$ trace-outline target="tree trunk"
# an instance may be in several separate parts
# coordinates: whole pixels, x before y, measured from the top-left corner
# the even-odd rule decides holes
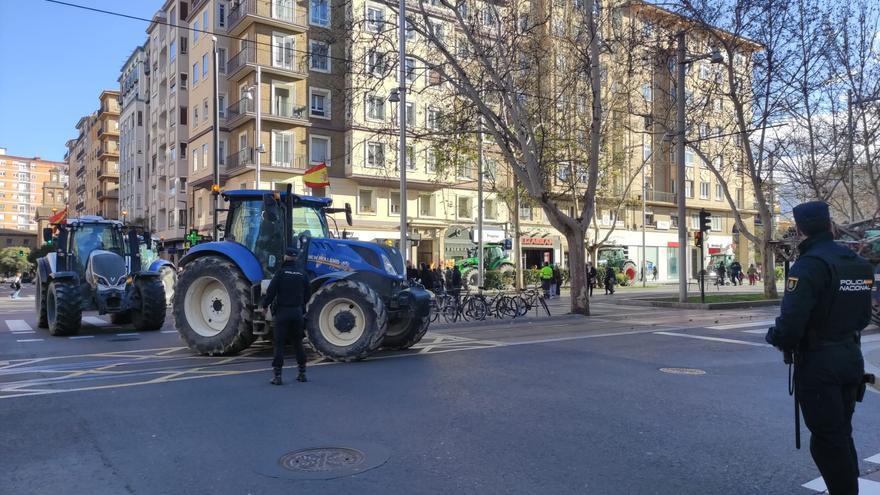
[[[775,261],[775,252],[770,243],[771,237],[765,232],[762,236],[761,252],[763,261],[763,290],[765,298],[772,299],[778,298],[776,282]]]
[[[585,236],[586,232],[584,230],[568,229],[566,236],[569,249],[569,264],[571,295],[571,313],[589,316],[590,312],[586,275]]]

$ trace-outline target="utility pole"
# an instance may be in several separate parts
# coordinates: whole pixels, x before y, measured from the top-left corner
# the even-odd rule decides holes
[[[478,122],[477,161],[478,217],[477,221],[478,235],[477,243],[478,271],[478,287],[484,287],[484,256],[483,252],[484,242],[484,223],[483,218],[484,214],[483,201],[483,148],[482,115]]]
[[[643,135],[642,142],[643,159],[641,176],[642,184],[642,211],[641,232],[642,230],[641,262],[642,286],[646,287],[647,274],[646,249],[646,218],[647,214],[646,209],[647,182],[645,173],[646,165],[644,157],[644,137]],[[651,152],[651,157],[653,157],[653,146]]]
[[[406,47],[405,43],[406,37],[406,0],[399,0],[398,28],[399,46],[399,119],[400,123],[399,136],[399,152],[400,196],[400,250],[405,270],[409,254],[407,215],[406,154],[406,94],[407,90],[406,83]]]
[[[685,34],[682,30],[676,36],[677,45],[676,54],[677,75],[676,80],[676,116],[675,139],[675,150],[677,173],[676,177],[677,189],[676,193],[677,199],[679,250],[678,262],[679,278],[679,302],[687,302],[687,267],[688,263],[686,207],[685,183],[686,179],[685,168],[685,146],[686,130],[685,111],[686,57]]]
[[[254,150],[255,164],[255,189],[261,189],[261,153],[262,149],[261,136],[261,120],[262,116],[261,109],[261,66],[257,64],[255,79],[255,110],[256,114],[255,129],[255,146]]]
[[[217,47],[217,37],[212,35],[213,67],[213,105],[214,109],[212,118],[213,122],[213,183],[211,188],[211,192],[213,196],[213,239],[215,242],[219,240],[219,219],[218,219],[220,184],[219,153],[219,136],[220,132],[219,125],[218,77],[219,63],[219,57]]]
[[[520,200],[519,189],[515,174],[513,178],[514,190],[514,234],[513,245],[516,277],[515,278],[515,285],[517,290],[523,290],[523,268],[521,252],[520,229]]]

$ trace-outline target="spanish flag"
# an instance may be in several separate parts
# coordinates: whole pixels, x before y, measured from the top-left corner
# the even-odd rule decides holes
[[[318,188],[330,186],[326,163],[320,163],[306,170],[303,176],[303,180],[305,185],[311,188]]]
[[[49,219],[49,223],[53,224],[66,223],[67,216],[68,212],[68,208],[64,208],[64,209],[58,212]]]

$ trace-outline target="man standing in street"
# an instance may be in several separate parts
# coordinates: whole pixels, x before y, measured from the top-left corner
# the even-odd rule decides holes
[[[553,270],[549,262],[545,261],[544,264],[539,273],[543,291],[544,293],[544,297],[549,299],[551,296],[551,292],[553,276]]]
[[[767,342],[793,357],[795,398],[802,408],[804,420],[811,433],[810,451],[831,495],[858,494],[858,459],[852,437],[852,419],[856,402],[860,401],[865,389],[864,362],[860,347],[860,332],[870,323],[873,274],[870,264],[850,250],[833,242],[828,204],[821,202],[808,202],[796,206],[793,212],[799,235],[807,237],[798,245],[799,257],[788,273],[780,315],[766,335]]]
[[[592,297],[594,288],[597,282],[597,273],[596,268],[588,261],[586,270],[587,284],[590,297]]]
[[[272,364],[274,374],[270,383],[274,385],[282,385],[282,370],[284,362],[284,347],[288,339],[292,339],[299,371],[297,381],[306,382],[306,353],[303,345],[304,329],[304,309],[311,296],[308,277],[297,263],[298,251],[290,246],[285,252],[283,264],[273,276],[262,302],[263,311],[271,305],[274,319],[273,337],[274,357]]]

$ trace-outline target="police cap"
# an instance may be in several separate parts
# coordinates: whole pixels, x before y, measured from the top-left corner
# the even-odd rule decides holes
[[[809,236],[830,230],[831,226],[830,216],[828,204],[822,201],[812,201],[800,204],[794,207],[793,213],[796,224],[800,231]]]

